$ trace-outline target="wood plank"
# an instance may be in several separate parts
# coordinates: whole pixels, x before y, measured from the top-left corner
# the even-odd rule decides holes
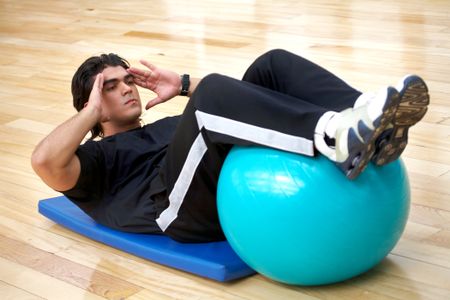
[[[28,292],[21,289],[15,287],[2,281],[0,281],[0,299],[7,300],[37,300],[41,299],[44,300],[44,298],[32,294]]]
[[[420,241],[421,242],[410,240],[404,239],[400,240],[400,241],[392,252],[394,254],[401,256],[410,258],[438,266],[450,270],[450,263],[448,260],[450,253],[450,248],[443,238],[439,244],[435,234],[427,239]],[[437,241],[432,244],[425,242],[430,239]],[[448,236],[448,230],[446,230],[447,234]],[[450,273],[447,275],[450,276]]]
[[[63,281],[61,281],[55,278],[26,267],[22,265],[15,263],[0,257],[0,280],[12,286],[20,286],[29,293],[45,299],[70,299],[79,300],[83,299],[90,300],[99,300],[106,299],[76,287]]]
[[[432,207],[412,204],[409,217],[410,220],[424,225],[428,225],[434,227],[448,230],[450,227],[450,222],[448,221],[450,216],[450,211],[438,209]]]
[[[135,285],[101,272],[80,265],[51,253],[47,252],[10,238],[0,235],[0,244],[2,244],[0,251],[0,257],[11,262],[13,262],[34,270],[88,291],[91,293],[110,299],[114,298],[125,298],[143,289]]]
[[[187,36],[169,34],[152,32],[134,31],[129,31],[124,34],[124,36],[131,37],[136,37],[144,39],[157,40],[170,41],[190,44],[195,43],[199,43],[211,46],[223,47],[228,48],[242,48],[250,44],[246,43],[235,41],[220,40],[212,38],[207,38]]]

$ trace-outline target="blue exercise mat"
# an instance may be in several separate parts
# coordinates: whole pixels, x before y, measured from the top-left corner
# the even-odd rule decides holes
[[[46,217],[67,228],[92,239],[148,260],[218,281],[228,281],[254,274],[256,272],[248,266],[239,258],[226,241],[220,242],[188,244],[176,242],[165,236],[158,235],[127,233],[119,231],[100,225],[94,221],[73,203],[63,196],[39,201],[39,212]]]

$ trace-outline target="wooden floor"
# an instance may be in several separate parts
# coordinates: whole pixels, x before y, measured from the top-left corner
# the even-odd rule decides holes
[[[253,0],[79,1],[40,1],[0,0],[0,299],[344,299],[450,299],[450,2],[446,0],[350,1]],[[340,284],[320,287],[296,287],[279,284],[258,275],[231,283],[217,283],[152,263],[84,238],[48,221],[37,213],[37,203],[39,199],[58,195],[39,180],[30,167],[30,155],[35,145],[54,127],[75,113],[71,106],[70,83],[72,75],[81,62],[89,56],[103,52],[115,52],[127,58],[133,64],[143,57],[162,67],[199,76],[217,72],[239,78],[255,57],[272,48],[285,48],[321,64],[361,90],[378,89],[381,85],[394,84],[406,73],[417,73],[424,77],[429,85],[432,103],[424,120],[410,131],[410,143],[403,157],[409,171],[412,190],[412,207],[406,230],[399,244],[381,264],[367,274]],[[181,112],[185,99],[176,99],[145,113],[144,119],[149,121]],[[142,99],[151,98],[151,93],[142,91]]]

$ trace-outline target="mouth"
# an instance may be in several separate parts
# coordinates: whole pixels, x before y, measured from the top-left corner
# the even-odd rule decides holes
[[[136,104],[137,102],[137,100],[135,99],[131,99],[127,100],[124,104],[125,105],[132,104]]]

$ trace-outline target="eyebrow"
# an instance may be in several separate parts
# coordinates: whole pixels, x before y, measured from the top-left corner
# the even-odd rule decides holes
[[[111,83],[115,83],[119,81],[119,79],[117,78],[111,78],[113,79],[109,79],[103,82],[103,85],[106,85]],[[133,75],[129,74],[128,74],[123,77],[123,81],[127,81],[126,80],[133,77]]]

